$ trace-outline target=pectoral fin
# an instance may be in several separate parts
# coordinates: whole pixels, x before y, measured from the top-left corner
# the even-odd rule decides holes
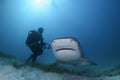
[[[97,65],[95,62],[88,60],[84,58],[80,59],[81,61],[81,65],[95,65],[93,66]]]

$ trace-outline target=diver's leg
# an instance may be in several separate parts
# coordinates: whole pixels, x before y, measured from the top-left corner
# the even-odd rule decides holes
[[[37,58],[38,55],[34,54],[32,60],[32,62],[34,65]]]
[[[32,60],[33,55],[32,55],[25,61],[28,62],[31,58]]]

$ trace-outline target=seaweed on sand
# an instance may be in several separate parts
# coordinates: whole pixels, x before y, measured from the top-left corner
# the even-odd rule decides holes
[[[15,58],[15,56],[8,54],[5,53],[0,51],[0,57],[11,59],[11,58]]]
[[[58,66],[59,65],[55,63],[51,64],[43,64],[37,63],[34,65],[31,64],[33,63],[25,63],[24,61],[20,60],[13,56],[8,54],[6,54],[2,52],[0,52],[0,57],[5,58],[8,62],[4,64],[8,65],[12,65],[12,66],[17,69],[24,68],[28,68],[28,67],[32,68],[36,68],[42,70],[46,72],[51,72],[63,74],[64,73],[72,74],[85,76],[89,77],[87,76],[91,76],[92,72],[88,70],[84,71],[85,70],[81,71],[77,71],[71,70]]]
[[[99,76],[109,76],[110,77],[120,75],[120,64],[118,65],[117,65],[111,69],[105,71],[101,73],[99,73]]]
[[[15,61],[12,65],[14,68],[19,69],[23,67],[24,67],[28,66],[26,67],[36,68],[40,70],[42,70],[46,72],[50,72],[62,74],[65,73],[77,75],[85,76],[89,77],[93,77],[94,75],[94,73],[90,70],[88,70],[84,71],[86,70],[81,71],[77,71],[71,70],[64,68],[60,67],[56,64],[55,63],[51,64],[42,64],[38,63],[34,65],[31,64],[33,63],[21,64],[20,64],[16,62]]]

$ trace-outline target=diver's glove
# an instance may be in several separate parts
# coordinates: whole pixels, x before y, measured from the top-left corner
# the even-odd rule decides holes
[[[51,48],[49,44],[47,48],[48,49],[50,49]]]
[[[47,43],[45,43],[45,47],[43,48],[48,49],[50,49],[51,48],[49,44]]]

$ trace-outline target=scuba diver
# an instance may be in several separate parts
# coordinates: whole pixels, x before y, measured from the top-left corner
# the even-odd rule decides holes
[[[32,59],[32,64],[35,64],[35,62],[38,56],[41,55],[42,55],[42,54],[45,48],[46,50],[46,48],[49,49],[50,47],[50,45],[44,42],[42,34],[44,30],[41,26],[40,29],[39,27],[37,31],[33,30],[29,31],[28,34],[26,41],[26,45],[29,47],[33,54],[25,61],[27,62]]]

